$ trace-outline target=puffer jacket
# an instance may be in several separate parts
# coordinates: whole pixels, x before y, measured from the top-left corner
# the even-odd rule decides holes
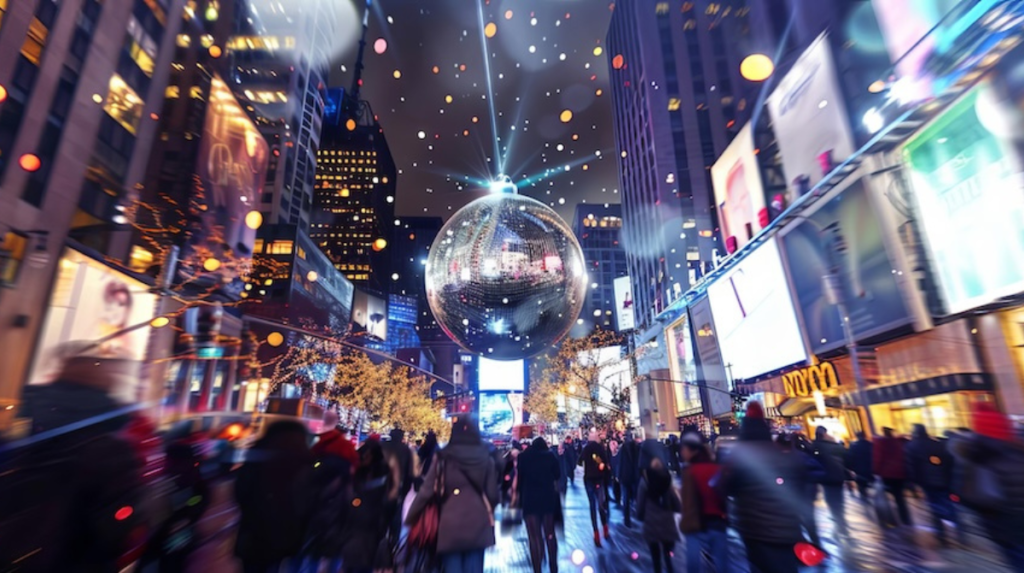
[[[803,540],[800,524],[800,518],[802,493],[807,482],[806,470],[803,463],[797,456],[784,454],[771,441],[740,441],[733,449],[726,461],[722,477],[726,494],[734,499],[735,519],[733,524],[743,538],[778,544],[794,544]]]
[[[643,538],[648,543],[674,543],[679,541],[679,531],[677,527],[676,517],[682,510],[682,505],[678,493],[672,485],[660,499],[652,499],[648,496],[646,481],[641,481],[639,488],[636,505],[637,516],[643,523]]]
[[[905,448],[905,458],[907,469],[907,475],[910,480],[926,490],[941,491],[949,491],[952,483],[954,461],[945,444],[925,436],[914,437]]]
[[[438,553],[445,554],[483,549],[495,545],[495,532],[492,509],[498,504],[498,482],[494,463],[485,446],[456,444],[440,450],[410,508],[406,521],[409,526],[414,524],[433,495],[440,470],[444,472],[442,499],[438,537]]]

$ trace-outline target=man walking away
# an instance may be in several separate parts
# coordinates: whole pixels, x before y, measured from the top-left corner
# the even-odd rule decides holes
[[[887,492],[894,497],[900,519],[904,525],[909,526],[913,524],[905,498],[906,476],[905,449],[906,441],[900,438],[896,437],[892,428],[883,428],[883,437],[877,439],[873,449],[873,465],[874,473],[882,479]]]
[[[619,454],[618,473],[623,503],[622,507],[625,525],[627,528],[632,526],[631,505],[636,499],[640,478],[639,464],[640,452],[640,447],[631,432],[627,432]]]
[[[686,538],[687,573],[701,573],[703,553],[711,554],[716,571],[730,572],[727,527],[726,503],[712,485],[720,471],[720,466],[713,461],[700,435],[696,433],[688,433],[683,436],[681,454],[685,464],[682,471],[682,518],[679,525]]]
[[[571,436],[566,436],[563,447],[563,457],[564,469],[572,486],[575,487],[575,469],[577,465],[578,457],[577,449]]]
[[[924,489],[932,517],[932,521],[940,544],[944,547],[948,546],[944,520],[950,521],[956,524],[961,543],[965,539],[955,506],[950,498],[954,467],[953,458],[945,444],[931,438],[922,424],[916,424],[913,429],[911,442],[906,446],[905,453],[908,480]]]
[[[608,456],[604,447],[599,441],[599,433],[592,430],[589,435],[589,441],[583,448],[578,463],[584,467],[584,483],[588,499],[590,514],[594,535],[595,545],[601,548],[601,541],[597,523],[597,514],[600,514],[605,539],[610,539],[610,533],[608,523],[608,510],[605,501],[607,494],[606,482],[607,474],[610,470],[608,463]]]
[[[846,468],[854,474],[859,494],[862,502],[868,501],[867,495],[867,491],[872,480],[873,470],[872,466],[873,454],[873,445],[867,438],[865,432],[857,432],[857,439],[851,446],[846,454]]]
[[[844,488],[846,473],[844,460],[846,452],[842,445],[834,441],[823,426],[818,426],[815,433],[814,454],[825,471],[821,483],[826,503],[832,515],[837,534],[842,537],[849,537],[849,532],[845,514]]]

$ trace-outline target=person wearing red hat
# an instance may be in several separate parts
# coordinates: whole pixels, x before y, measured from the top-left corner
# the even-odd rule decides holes
[[[987,535],[1001,550],[1010,568],[1019,573],[1024,573],[1024,444],[1014,435],[1013,426],[1009,419],[988,402],[976,402],[972,409],[973,432],[954,433],[950,439],[950,449],[956,458],[957,482],[956,492],[962,504],[974,510],[980,518]]]
[[[795,457],[784,454],[773,444],[771,431],[764,417],[764,410],[758,402],[750,402],[741,424],[739,441],[726,459],[722,472],[722,479],[725,493],[734,499],[735,517],[734,525],[744,543],[752,573],[797,573],[800,566],[795,550],[796,545],[804,541],[801,525],[801,510],[799,502],[808,479],[806,467]]]

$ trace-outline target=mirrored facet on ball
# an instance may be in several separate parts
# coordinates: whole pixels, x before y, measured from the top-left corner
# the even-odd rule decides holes
[[[450,338],[466,349],[494,359],[514,360],[535,355],[549,348],[564,337],[575,323],[584,302],[586,278],[582,251],[571,229],[550,207],[528,197],[512,194],[492,194],[470,203],[449,219],[432,245],[427,262],[426,286],[429,305],[438,323]]]

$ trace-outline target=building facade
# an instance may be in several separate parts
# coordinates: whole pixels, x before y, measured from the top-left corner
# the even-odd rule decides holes
[[[582,248],[589,280],[587,295],[580,318],[588,328],[599,327],[607,330],[616,328],[614,280],[628,275],[627,259],[626,252],[621,243],[622,221],[622,210],[620,205],[599,205],[581,204],[576,207],[573,223],[573,230]]]

